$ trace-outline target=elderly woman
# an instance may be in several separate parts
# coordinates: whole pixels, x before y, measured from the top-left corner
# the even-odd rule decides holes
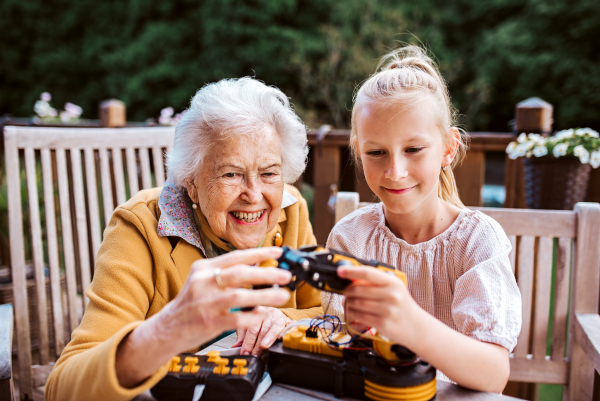
[[[293,111],[286,96],[280,91],[250,78],[223,81],[205,86],[193,97],[190,108],[176,128],[173,151],[168,156],[169,179],[163,188],[142,191],[115,210],[98,254],[94,278],[86,293],[90,301],[80,325],[75,331],[47,381],[46,399],[128,400],[151,387],[166,374],[168,362],[173,355],[195,349],[227,330],[237,329],[242,352],[256,354],[271,345],[287,324],[296,319],[316,316],[322,312],[319,292],[304,284],[294,292],[282,289],[249,290],[243,288],[257,284],[287,284],[290,274],[280,269],[249,267],[264,260],[279,257],[282,245],[294,247],[315,243],[305,201],[294,187],[283,184],[294,182],[304,170],[307,152],[305,127]],[[235,308],[260,305],[251,312],[234,312]],[[279,310],[265,305],[283,306]]]

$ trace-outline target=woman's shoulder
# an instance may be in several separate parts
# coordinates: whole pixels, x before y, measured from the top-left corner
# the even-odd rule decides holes
[[[113,213],[113,215],[119,215],[122,217],[131,216],[131,217],[135,216],[140,220],[145,220],[149,219],[157,221],[160,215],[160,210],[158,205],[160,196],[163,188],[161,187],[141,190],[124,203],[118,206]]]

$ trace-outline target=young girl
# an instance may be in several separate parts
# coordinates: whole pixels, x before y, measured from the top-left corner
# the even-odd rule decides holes
[[[345,297],[323,293],[322,304],[327,313],[345,317],[346,322],[374,327],[382,335],[408,348],[438,369],[438,378],[451,380],[463,386],[482,391],[502,392],[509,376],[509,353],[516,344],[521,324],[521,298],[509,261],[510,243],[499,223],[480,212],[466,209],[459,198],[452,170],[464,156],[466,147],[460,131],[452,124],[454,115],[446,86],[435,65],[421,48],[410,46],[393,51],[384,57],[378,67],[382,69],[365,82],[357,93],[352,113],[351,147],[357,161],[363,168],[368,185],[382,202],[358,210],[341,220],[330,233],[327,246],[337,250],[345,251],[364,259],[373,259],[393,265],[407,275],[408,288],[398,279],[370,267],[343,267],[338,270],[340,276],[354,281],[345,292]]]

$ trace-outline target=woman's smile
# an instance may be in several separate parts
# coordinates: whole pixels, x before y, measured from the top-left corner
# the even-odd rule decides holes
[[[248,211],[233,211],[229,213],[230,215],[236,223],[244,225],[255,225],[260,223],[263,218],[266,214],[267,209],[262,209],[254,212]]]

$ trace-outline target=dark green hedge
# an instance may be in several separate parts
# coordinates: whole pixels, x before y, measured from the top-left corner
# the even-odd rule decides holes
[[[138,0],[1,0],[0,5],[0,115],[30,116],[34,102],[43,90],[52,93],[55,108],[67,101],[83,106],[85,118],[96,118],[98,102],[111,96],[127,102],[129,120],[141,120],[158,115],[161,108],[171,105],[179,111],[184,108],[195,91],[206,83],[223,78],[251,75],[283,89],[292,99],[302,117],[311,127],[326,122],[348,127],[354,87],[373,72],[378,57],[398,41],[415,42],[417,37],[437,56],[444,75],[449,82],[454,103],[464,116],[462,122],[471,130],[508,131],[507,121],[513,118],[515,103],[529,96],[539,96],[555,105],[555,128],[585,126],[600,128],[600,9],[596,0],[547,0],[422,0],[418,1],[362,0],[178,0],[160,1]]]

